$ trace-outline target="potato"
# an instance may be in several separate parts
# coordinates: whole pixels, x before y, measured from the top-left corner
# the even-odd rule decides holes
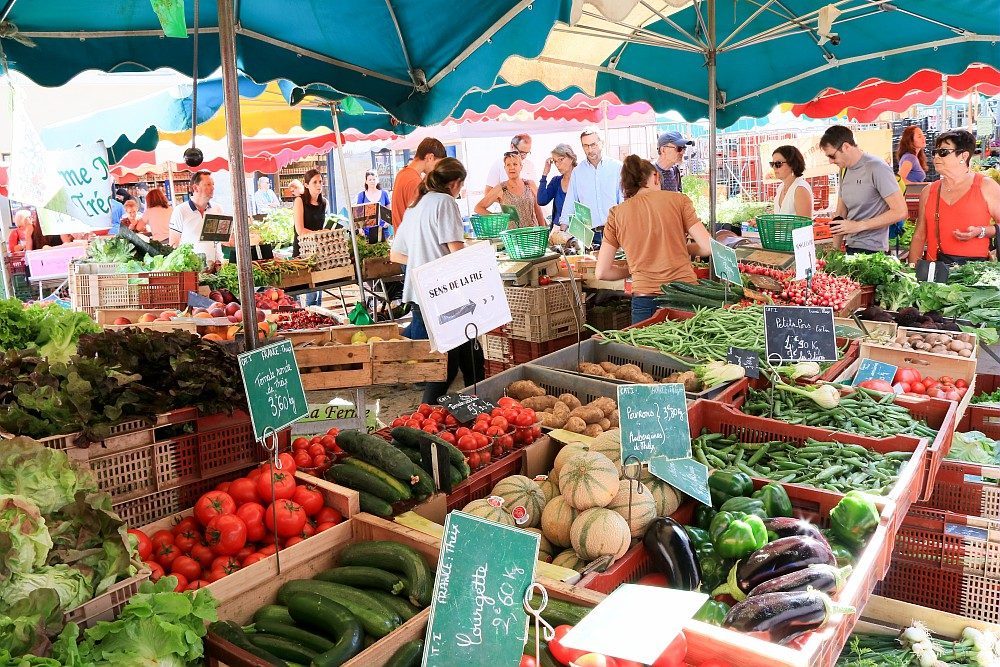
[[[606,373],[611,374],[618,370],[619,366],[611,362],[604,361],[600,363],[601,368],[605,370]]]
[[[612,427],[619,427],[619,412],[616,408],[608,415],[608,419]]]
[[[567,416],[564,414],[555,414],[547,412],[539,412],[537,414],[541,421],[542,427],[557,429],[563,428],[567,420]]]
[[[571,412],[571,417],[579,417],[585,421],[587,425],[596,424],[605,417],[603,413],[599,408],[592,406],[582,406],[575,409]]]
[[[590,375],[593,375],[601,377],[608,377],[608,373],[600,366],[596,364],[585,362],[581,362],[578,367],[579,372]]]
[[[587,426],[586,422],[579,417],[571,416],[566,421],[563,428],[571,432],[581,434],[586,430]]]
[[[630,382],[641,383],[644,381],[644,376],[648,377],[641,369],[641,368],[634,364],[627,364],[620,367],[613,375],[616,379]]]
[[[612,398],[602,397],[590,403],[589,406],[597,407],[603,412],[605,417],[610,417],[610,412],[617,410],[617,403]]]
[[[602,430],[603,431],[608,431],[611,427],[611,423],[609,419],[603,417],[598,423]]]
[[[597,424],[592,424],[587,426],[582,435],[593,437],[597,437],[603,433],[603,429]]]
[[[557,414],[564,414],[567,418],[571,412],[571,408],[561,401],[557,400],[553,407],[551,411]]]
[[[528,380],[520,380],[512,383],[507,389],[507,394],[511,397],[517,400],[522,400],[528,398],[545,396],[547,392],[532,381]]]
[[[571,410],[581,406],[582,404],[581,402],[575,395],[567,393],[559,395],[558,400],[566,404]]]
[[[521,403],[525,408],[529,408],[538,412],[549,410],[553,408],[557,402],[554,396],[547,395],[545,396],[537,396],[524,399]]]

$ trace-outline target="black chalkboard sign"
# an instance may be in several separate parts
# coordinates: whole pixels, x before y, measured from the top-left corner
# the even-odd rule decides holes
[[[461,423],[467,423],[473,421],[478,414],[491,412],[496,406],[489,402],[474,395],[454,394],[446,394],[438,399],[438,403],[442,405],[455,419]]]
[[[764,306],[764,322],[767,360],[796,361],[834,361],[838,359],[833,309],[828,307],[770,306]]]
[[[759,367],[759,355],[757,351],[749,350],[730,346],[727,356],[728,363],[738,365],[744,368],[746,377],[754,379],[758,379],[760,374]]]
[[[427,437],[418,437],[420,446],[421,460],[421,467],[430,473],[435,480],[435,487],[448,493],[452,491],[449,454],[445,446],[433,441]]]

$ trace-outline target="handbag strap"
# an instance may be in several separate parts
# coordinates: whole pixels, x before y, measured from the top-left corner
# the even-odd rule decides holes
[[[935,238],[937,247],[936,260],[940,260],[940,258],[943,253],[940,242],[941,231],[940,230],[940,213],[941,193],[942,183],[939,179],[936,184],[936,202],[934,219],[935,225]]]

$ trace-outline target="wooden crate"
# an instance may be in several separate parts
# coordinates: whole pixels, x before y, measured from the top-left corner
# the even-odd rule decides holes
[[[283,275],[276,287],[282,288],[282,289],[309,285],[311,281],[311,271],[307,268],[294,273]]]
[[[393,276],[402,275],[402,271],[403,265],[391,261],[386,257],[368,257],[363,260],[362,265],[362,275],[365,280],[375,280]]]
[[[959,640],[964,629],[970,627],[1000,635],[1000,625],[990,623],[879,596],[872,596],[867,604],[859,614],[859,620],[855,627],[856,632],[896,636],[915,621],[921,622],[931,634],[946,639]]]
[[[93,313],[94,318],[101,327],[106,330],[114,331],[132,327],[166,332],[179,330],[191,333],[198,333],[198,324],[191,321],[164,321],[140,322],[139,318],[145,314],[157,315],[165,309],[154,310],[134,309],[101,309]],[[112,324],[119,317],[125,317],[131,320],[133,324],[121,325]]]
[[[363,326],[341,326],[285,335],[293,341],[296,358],[305,390],[336,389],[372,385],[373,371],[373,348],[380,343],[352,343],[352,337],[362,331],[367,337],[393,338],[399,336],[399,328],[393,324]]]
[[[432,352],[429,340],[415,340],[403,339],[380,341],[372,344],[372,384],[380,385],[395,384],[404,384],[445,380],[447,376],[448,357],[446,353]]]
[[[355,274],[355,267],[351,264],[346,265],[333,268],[318,270],[313,270],[310,275],[309,286],[314,287],[327,283],[352,278]]]

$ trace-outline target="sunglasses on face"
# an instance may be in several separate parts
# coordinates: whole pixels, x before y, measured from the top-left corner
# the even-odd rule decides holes
[[[932,153],[938,157],[943,158],[952,153],[961,152],[956,148],[937,148]]]
[[[827,153],[824,152],[825,156],[831,161],[835,160],[837,155],[840,151],[840,147],[831,154]]]
[[[772,168],[776,169],[782,166],[787,163],[783,161],[771,161],[773,162],[769,162],[769,164]]]

